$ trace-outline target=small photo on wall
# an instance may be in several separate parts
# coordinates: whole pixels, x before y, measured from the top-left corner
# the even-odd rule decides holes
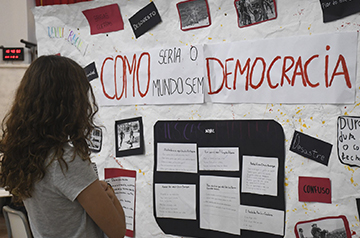
[[[102,145],[102,129],[99,127],[95,127],[97,128],[94,128],[90,135],[90,139],[91,140],[87,141],[89,147],[91,151],[97,153],[101,151]]]
[[[120,157],[132,155],[143,154],[144,152],[143,126],[142,120],[141,116],[136,118],[127,119],[123,120],[119,120],[115,122],[115,125],[116,157]]]
[[[264,22],[270,20],[276,19],[277,15],[276,6],[275,0],[235,0],[234,2],[236,10],[238,17],[238,25],[240,28]]]
[[[180,19],[180,22],[181,30],[185,31],[209,26],[211,25],[211,21],[208,3],[207,0],[189,0],[177,3],[177,7]]]
[[[303,221],[299,222],[295,225],[295,232],[296,238],[314,237],[325,238],[329,237],[329,238],[333,237],[340,238],[351,238],[351,234],[348,221],[345,216],[335,216],[333,217],[325,217],[317,219],[307,221]]]

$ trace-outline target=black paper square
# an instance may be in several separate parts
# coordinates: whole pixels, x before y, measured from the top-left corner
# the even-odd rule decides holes
[[[89,82],[96,78],[98,78],[98,74],[96,69],[95,62],[93,62],[91,63],[84,68],[85,72]]]
[[[154,2],[149,3],[149,4],[139,11],[129,19],[130,24],[133,30],[136,37],[137,38],[144,34],[145,33],[156,25],[161,22],[161,18],[157,9],[154,3]]]
[[[360,0],[320,0],[321,7],[323,12],[323,21],[324,23],[340,19],[353,14],[360,12]]]
[[[300,132],[296,131],[295,130],[293,138],[291,143],[290,150],[309,159],[316,161],[327,166],[329,161],[329,158],[331,153],[332,145],[328,143]]]
[[[144,153],[144,141],[143,128],[142,117],[137,117],[135,118],[130,118],[122,120],[115,121],[115,143],[116,157],[120,157],[134,155],[139,155]]]
[[[90,136],[90,140],[87,142],[89,147],[91,151],[97,153],[101,151],[102,145],[102,140],[103,136],[102,129],[100,127],[96,127],[91,133]]]

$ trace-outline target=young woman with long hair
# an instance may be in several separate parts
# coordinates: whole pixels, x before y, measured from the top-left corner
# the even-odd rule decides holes
[[[112,189],[103,181],[99,181],[90,163],[90,150],[87,143],[91,132],[95,128],[94,117],[98,109],[91,86],[82,67],[69,58],[53,55],[40,57],[33,62],[26,71],[17,90],[13,104],[2,125],[2,137],[0,141],[1,164],[0,185],[22,200],[28,213],[30,224],[34,237],[103,237],[105,233],[109,238],[125,236],[125,219],[123,210]]]

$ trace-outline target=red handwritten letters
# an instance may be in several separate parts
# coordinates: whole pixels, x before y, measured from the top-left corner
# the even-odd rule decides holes
[[[292,56],[275,56],[272,61],[268,62],[262,57],[257,57],[253,60],[249,57],[244,64],[241,64],[240,59],[228,58],[223,62],[219,59],[215,57],[210,57],[206,58],[206,69],[209,88],[208,95],[221,93],[222,90],[236,90],[238,77],[245,76],[245,92],[250,88],[255,90],[266,84],[271,89],[275,89],[280,86],[281,88],[285,83],[294,87],[296,80],[301,80],[303,87],[308,87],[315,88],[320,86],[319,78],[310,80],[308,72],[309,65],[315,60],[319,60],[319,54],[316,54],[305,60],[300,55],[297,59]],[[337,76],[343,76],[338,78],[343,79],[348,88],[352,88],[350,78],[346,61],[343,55],[339,55],[337,61],[335,68],[332,71],[331,77],[329,77],[329,57],[327,54],[325,58],[324,83],[326,88],[331,87],[336,75]],[[217,70],[222,70],[223,77],[222,82],[219,87],[215,89],[212,87],[211,72],[215,67],[210,66],[211,60],[214,64],[218,64]],[[275,80],[270,76],[273,68],[276,64],[280,66],[281,75],[278,75],[277,80]],[[253,76],[255,71],[260,75],[260,79],[256,79],[258,82],[256,84]],[[229,69],[229,62],[232,62],[235,66],[231,69]],[[325,48],[330,49],[330,45]]]
[[[353,103],[355,95],[357,37],[356,32],[306,37],[288,38],[254,41],[247,41],[225,44],[183,47],[170,47],[166,49],[153,49],[141,52],[105,57],[100,63],[101,70],[100,77],[104,104],[115,105],[114,101],[127,104],[149,104],[190,103],[207,101],[221,103]]]
[[[136,88],[138,93],[142,97],[146,96],[149,90],[150,82],[150,54],[147,52],[142,52],[137,60],[137,54],[134,54],[131,62],[131,64],[126,56],[118,55],[114,58],[107,57],[103,62],[101,69],[101,73],[100,78],[103,92],[106,98],[111,99],[115,99],[119,100],[123,97],[127,97],[127,86],[128,82],[127,78],[128,74],[132,74],[132,81],[133,97],[135,97]],[[107,91],[104,81],[104,68],[109,61],[113,61],[110,63],[113,65],[114,69],[113,77],[114,81],[114,86],[115,90],[111,95]],[[140,86],[140,81],[139,70],[141,66],[143,57],[145,62],[143,62],[147,70],[147,79],[145,79],[145,90],[141,91]],[[118,67],[122,71],[122,75],[120,75],[121,80],[116,80],[119,78],[118,71]],[[120,85],[121,92],[118,91]]]

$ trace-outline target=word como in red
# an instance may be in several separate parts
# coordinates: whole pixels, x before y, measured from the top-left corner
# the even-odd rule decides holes
[[[134,54],[130,64],[129,58],[126,56],[118,55],[114,58],[110,57],[105,58],[102,64],[101,68],[100,79],[103,92],[104,96],[109,99],[114,99],[118,100],[128,97],[128,83],[132,88],[132,97],[135,97],[137,93],[142,99],[148,94],[150,82],[150,54],[147,52],[142,52],[138,58],[136,54]],[[105,67],[113,67],[113,74],[104,74]],[[140,78],[141,74],[140,71],[146,73],[147,78]],[[132,79],[128,79],[128,76],[132,77]],[[139,70],[144,68],[146,70]]]

